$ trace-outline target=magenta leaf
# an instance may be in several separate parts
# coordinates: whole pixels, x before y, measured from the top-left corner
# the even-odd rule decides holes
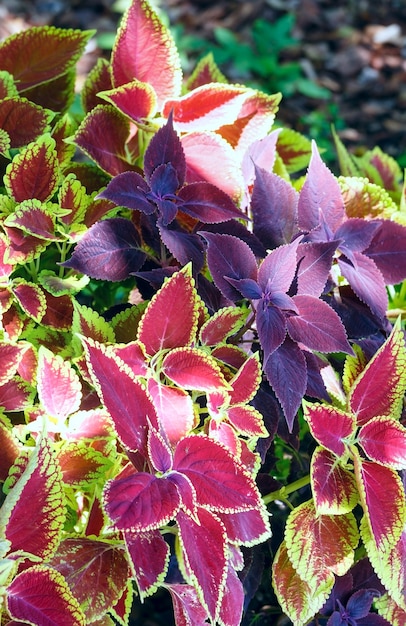
[[[166,438],[156,429],[150,426],[148,432],[148,455],[151,463],[157,472],[164,473],[170,470],[172,466],[172,453]]]
[[[342,275],[347,279],[358,298],[368,306],[374,315],[381,319],[385,317],[388,306],[388,298],[383,277],[373,260],[361,253],[357,252],[352,254],[353,264],[343,259],[339,259],[338,262]]]
[[[235,570],[229,565],[228,567],[224,593],[221,604],[220,613],[220,617],[221,623],[225,626],[236,626],[241,623],[241,619],[243,614],[243,609],[245,596],[243,586]]]
[[[251,546],[266,540],[271,534],[267,511],[264,505],[245,511],[241,511],[236,513],[218,514],[225,527],[229,541],[240,545]]]
[[[386,284],[397,284],[406,278],[406,230],[405,226],[390,220],[382,220],[378,229],[368,247],[363,253],[371,259],[372,259],[382,274]]]
[[[356,426],[355,416],[351,414],[331,406],[316,404],[306,404],[304,411],[305,418],[308,422],[313,437],[325,448],[329,450],[338,457],[344,456],[346,448],[345,439],[350,437]]]
[[[130,220],[118,217],[102,220],[93,225],[85,234],[77,245],[70,259],[61,265],[72,268],[93,278],[112,281],[120,281],[126,279],[132,273],[140,269],[145,259],[145,254],[141,248],[141,242],[137,230]]]
[[[171,595],[176,626],[206,626],[207,622],[207,611],[198,598],[195,586],[177,583],[173,584],[164,583],[163,587],[167,589]]]
[[[55,355],[49,350],[43,346],[40,346],[38,353],[37,386],[39,400],[48,414],[63,421],[69,414],[73,413],[79,409],[82,397],[81,386],[80,380],[76,372],[68,361],[64,361],[59,355]]]
[[[148,390],[153,400],[155,408],[157,412],[160,424],[164,431],[167,438],[172,445],[176,444],[180,439],[191,431],[195,422],[195,415],[193,407],[193,401],[190,395],[184,390],[177,387],[162,384],[151,377],[148,381]]]
[[[141,597],[145,596],[152,592],[158,583],[162,581],[166,573],[169,563],[170,550],[168,545],[162,536],[159,530],[154,530],[147,533],[126,531],[124,533],[125,542],[131,561],[131,565],[134,572],[136,581]]]
[[[102,98],[115,105],[121,112],[134,121],[142,124],[146,118],[153,118],[156,113],[156,95],[151,85],[135,80],[114,89],[109,89],[106,91],[98,90],[97,98]],[[101,72],[99,80],[105,79]],[[89,106],[89,100],[85,103]],[[95,102],[100,104],[100,100]]]
[[[361,446],[369,458],[377,463],[391,467],[395,469],[406,469],[406,429],[397,420],[385,417],[375,417],[362,426],[358,435],[358,442]]]

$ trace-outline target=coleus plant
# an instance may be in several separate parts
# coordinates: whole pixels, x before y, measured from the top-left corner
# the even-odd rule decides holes
[[[270,550],[275,550],[271,585],[262,585],[260,594],[299,626],[314,618],[318,624],[405,623],[405,431],[402,404],[405,388],[405,344],[396,318],[404,309],[406,273],[405,194],[398,165],[377,149],[355,160],[336,139],[343,175],[337,179],[324,164],[316,146],[294,131],[272,127],[281,97],[227,83],[210,57],[202,60],[183,86],[178,53],[170,34],[145,0],[134,0],[124,16],[110,60],[100,59],[86,80],[81,97],[83,114],[73,113],[75,66],[92,32],[39,27],[14,35],[0,45],[0,132],[2,173],[0,255],[1,355],[0,396],[0,480],[4,483],[0,519],[0,612],[4,624],[131,624],[131,605],[162,591],[170,595],[176,626],[211,623],[237,625],[248,619]],[[375,573],[374,582],[358,584],[357,565]],[[301,457],[299,477],[293,470],[293,459]],[[287,460],[290,470],[281,477],[278,468]],[[76,147],[91,159],[76,161]]]

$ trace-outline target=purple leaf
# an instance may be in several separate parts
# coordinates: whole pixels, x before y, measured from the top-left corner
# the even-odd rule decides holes
[[[323,291],[328,279],[332,264],[334,255],[339,243],[337,240],[329,242],[318,242],[304,243],[299,245],[297,254],[299,261],[297,276],[297,290],[299,295],[309,295],[319,297]]]
[[[258,282],[261,287],[264,294],[268,294],[274,292],[288,292],[295,275],[297,264],[297,250],[300,240],[298,239],[293,242],[279,247],[271,251],[263,261],[258,271]]]
[[[170,470],[172,465],[172,454],[168,443],[163,435],[156,429],[150,426],[148,430],[148,455],[151,462],[156,471],[159,472],[164,473]]]
[[[297,344],[287,337],[284,342],[271,356],[268,360],[264,369],[266,375],[281,405],[284,412],[286,421],[290,432],[292,432],[294,420],[296,414],[305,393],[307,384],[307,370],[305,357]]]
[[[201,238],[197,235],[188,233],[178,228],[176,223],[172,223],[170,228],[166,227],[162,224],[158,222],[158,227],[162,241],[178,262],[183,266],[192,261],[194,272],[199,272],[204,263],[204,247]]]
[[[262,295],[262,292],[257,282],[252,279],[248,278],[244,279],[234,279],[229,277],[225,277],[226,280],[241,293],[243,297],[251,300],[256,299],[261,299]]]
[[[362,252],[368,247],[380,226],[380,221],[369,221],[359,218],[349,218],[335,231],[335,238],[344,240],[339,247],[342,252],[351,258],[350,253],[355,252]]]
[[[363,589],[356,592],[352,595],[347,603],[346,608],[348,613],[352,618],[357,619],[362,618],[367,616],[370,610],[373,599],[378,596],[378,593],[373,590]]]
[[[171,195],[175,193],[179,186],[179,180],[175,169],[171,163],[166,163],[158,166],[152,173],[149,183],[153,194],[158,198],[162,198],[167,195]]]
[[[98,195],[98,198],[108,199],[118,205],[134,210],[140,210],[148,216],[156,211],[156,207],[151,201],[147,199],[146,195],[149,191],[149,186],[141,175],[135,172],[129,171],[116,176],[110,181],[105,190]]]
[[[347,279],[352,289],[362,302],[364,302],[379,319],[384,319],[388,306],[388,298],[383,277],[373,260],[361,253],[355,252],[352,256],[354,261],[354,265],[348,262],[344,259],[339,259],[338,262],[342,275]]]
[[[186,172],[186,163],[183,148],[180,140],[176,132],[173,128],[172,117],[170,113],[167,123],[153,136],[145,153],[144,160],[144,170],[147,181],[150,182],[153,172],[161,165],[170,163],[176,172],[179,186],[182,186],[185,180]]]
[[[382,220],[379,229],[375,234],[369,246],[363,253],[374,261],[384,278],[385,284],[396,284],[404,280],[406,276],[406,230],[405,226],[389,220]]]
[[[141,269],[145,259],[145,254],[140,247],[141,243],[137,230],[130,220],[122,218],[111,218],[96,223],[88,230],[76,246],[71,258],[61,265],[72,268],[93,278],[112,281],[121,281],[127,278],[131,273]]]
[[[253,231],[267,249],[272,249],[290,242],[297,231],[297,207],[299,194],[290,183],[273,173],[257,167],[255,180],[252,193],[251,206],[254,227]]]
[[[263,362],[265,368],[271,354],[282,344],[286,336],[287,328],[285,315],[281,310],[274,306],[268,306],[263,299],[257,307],[256,318],[256,322],[258,335],[261,346],[264,353]]]
[[[181,202],[180,209],[192,217],[204,223],[219,223],[227,221],[233,218],[247,219],[247,216],[238,209],[230,197],[224,191],[212,184],[207,182],[195,182],[184,186],[178,193],[178,197]]]
[[[294,341],[304,344],[308,349],[326,353],[331,352],[344,352],[350,354],[354,354],[348,342],[343,324],[336,312],[323,301],[312,296],[298,295],[293,297],[293,299],[298,309],[298,315],[292,315],[287,317],[287,329],[290,336]]]

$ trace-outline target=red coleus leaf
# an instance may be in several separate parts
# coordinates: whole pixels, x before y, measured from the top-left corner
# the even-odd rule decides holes
[[[24,98],[16,97],[7,97],[0,101],[0,128],[9,134],[11,148],[22,148],[35,140],[42,134],[49,130],[49,124],[54,114],[48,111]]]
[[[377,417],[372,419],[363,425],[358,434],[357,440],[369,458],[377,463],[391,467],[395,469],[406,469],[406,428],[400,424],[397,420],[384,417]]]
[[[34,142],[30,144],[15,156],[12,162],[7,166],[6,173],[4,180],[5,186],[10,196],[17,202],[28,200],[35,198],[44,202],[50,199],[55,192],[59,182],[59,164],[55,148],[55,141],[48,135],[43,135]]]
[[[245,405],[236,405],[228,408],[227,411],[227,418],[232,425],[233,425],[237,432],[246,437],[265,437],[269,435],[264,425],[262,414],[253,407]]]
[[[158,111],[166,99],[175,97],[180,93],[182,76],[179,56],[176,47],[169,30],[163,25],[158,16],[145,0],[132,3],[124,15],[113,47],[111,59],[111,66],[114,86],[119,86],[130,82],[136,79],[153,87],[157,97]]]
[[[7,607],[11,617],[24,623],[33,624],[41,624],[41,626],[55,626],[60,623],[66,626],[86,626],[86,618],[63,576],[52,568],[42,565],[37,565],[19,573],[8,587]]]
[[[99,57],[96,63],[87,75],[81,91],[81,99],[83,111],[88,112],[103,102],[98,96],[98,93],[103,91],[110,90],[112,86],[110,68],[110,64],[108,60],[102,57]]]
[[[269,522],[269,514],[263,505],[261,508],[251,509],[247,511],[242,511],[235,513],[229,513],[225,514],[217,513],[226,528],[228,540],[233,543],[246,546],[253,546],[266,540],[271,536],[271,532]]]
[[[0,387],[0,406],[4,408],[5,411],[23,411],[32,405],[35,393],[35,389],[29,385],[23,380],[15,376],[14,378]]]
[[[25,200],[19,204],[18,208],[10,215],[6,218],[5,222],[7,226],[18,228],[31,235],[47,240],[57,240],[55,233],[55,228],[54,217],[44,204],[42,204],[40,200],[33,199],[29,200]]]
[[[159,422],[163,429],[171,445],[175,445],[180,439],[191,431],[195,423],[195,415],[191,396],[185,391],[177,387],[172,387],[161,383],[152,378],[148,379],[148,390],[151,396],[158,415]]]
[[[358,492],[353,473],[340,465],[337,458],[329,451],[321,447],[317,447],[312,456],[311,469],[311,479],[312,491],[316,510],[318,514],[340,515],[347,513],[353,509],[358,502],[359,498]]]
[[[153,426],[157,427],[157,415],[151,398],[143,385],[137,380],[128,366],[110,348],[89,339],[83,339],[87,360],[95,387],[111,417],[118,436],[123,445],[129,449],[146,455],[148,419]]]
[[[0,386],[9,381],[15,375],[25,352],[28,348],[28,344],[18,344],[14,345],[0,340]]]
[[[206,626],[207,622],[207,611],[198,599],[197,592],[194,586],[185,584],[171,584],[165,583],[162,586],[169,591],[172,599],[175,622],[177,626]]]
[[[5,259],[8,263],[18,264],[22,265],[31,261],[42,253],[46,249],[48,242],[33,236],[28,235],[18,228],[7,227],[5,224],[3,227],[5,231],[9,241]]]
[[[4,423],[0,421],[0,447],[2,451],[0,458],[0,481],[5,481],[9,472],[11,466],[13,465],[17,458],[20,450],[20,445],[11,429]]]
[[[46,310],[41,320],[41,324],[58,330],[65,331],[70,330],[72,326],[73,308],[72,297],[67,295],[55,296],[47,292],[44,292],[46,303]]]
[[[261,381],[261,365],[259,359],[258,354],[252,354],[245,362],[230,382],[232,390],[229,394],[230,401],[230,405],[240,404],[249,402],[255,395]]]
[[[64,361],[59,355],[54,355],[51,351],[40,345],[38,356],[37,384],[38,388],[38,396],[43,407],[49,415],[62,421],[66,419],[69,414],[73,413],[79,409],[82,397],[81,385],[79,377],[68,361]]]
[[[62,471],[63,479],[64,483],[75,487],[78,489],[84,489],[97,482],[104,479],[106,474],[112,465],[112,461],[103,454],[86,443],[78,441],[71,441],[70,443],[64,444],[58,452],[57,458]],[[86,417],[86,413],[82,412],[82,418]]]
[[[343,456],[346,450],[346,446],[345,439],[350,438],[356,427],[356,421],[353,415],[331,406],[316,404],[306,404],[304,408],[304,414],[305,418],[308,422],[313,437],[323,446],[339,457]]]
[[[19,282],[15,282],[12,288],[13,293],[16,299],[25,313],[36,321],[40,322],[45,312],[46,306],[46,299],[44,293],[40,287],[33,283],[29,283],[21,279]]]
[[[196,334],[198,317],[197,293],[195,289],[190,267],[190,266],[172,275],[152,298],[139,324],[137,338],[145,347],[147,354],[152,356],[160,350],[188,346],[194,339]]]
[[[395,470],[361,458],[357,452],[353,454],[355,474],[361,501],[376,547],[379,552],[386,552],[396,544],[403,530],[406,510],[405,495],[399,475]]]
[[[18,458],[10,476],[12,477],[12,485],[1,508],[0,517],[0,528],[5,537],[11,544],[10,552],[24,551],[45,560],[53,555],[58,545],[65,518],[65,513],[63,487],[60,468],[49,444],[45,439],[41,439],[29,458],[23,452]],[[35,494],[35,505],[29,504],[32,500],[32,494]]]
[[[227,571],[227,576],[224,590],[224,594],[222,598],[219,617],[223,626],[235,626],[241,623],[243,611],[245,595],[242,583],[236,572],[230,564]]]
[[[103,91],[99,92],[98,96],[106,100],[114,105],[125,115],[135,122],[142,122],[149,118],[153,118],[156,113],[157,101],[156,94],[153,88],[150,84],[141,82],[136,80],[107,91]]]
[[[205,345],[214,346],[222,342],[242,328],[247,316],[247,312],[236,307],[224,307],[212,315],[203,325],[200,330],[200,342]]]
[[[88,624],[102,618],[109,609],[118,601],[125,589],[129,574],[129,565],[121,545],[116,545],[106,542],[82,537],[64,539],[59,546],[57,552],[48,564],[63,575],[73,595],[77,599],[86,618]],[[97,587],[94,585],[97,580]]]
[[[130,565],[134,575],[141,598],[150,595],[155,589],[158,584],[162,582],[166,574],[169,564],[170,550],[169,546],[162,536],[159,530],[155,530],[148,533],[134,533],[130,531],[125,531],[124,536],[127,549],[130,559]]]
[[[406,358],[405,341],[402,332],[396,324],[391,335],[375,354],[361,374],[355,381],[349,395],[349,406],[356,416],[358,425],[363,425],[375,416],[390,417],[396,418],[400,415],[406,383]]]
[[[173,349],[164,359],[162,365],[162,372],[171,380],[184,389],[190,389],[204,391],[209,391],[229,386],[222,373],[220,368],[215,359],[202,350],[195,348],[184,347]]]
[[[225,527],[217,517],[205,509],[199,509],[199,524],[180,511],[177,518],[179,532],[179,539],[185,564],[187,581],[194,585],[201,600],[213,622],[217,620],[224,592],[228,566],[227,561],[227,539]]]
[[[148,432],[148,456],[151,463],[157,472],[162,473],[168,472],[172,466],[172,453],[169,445],[164,436],[156,429],[150,426]]]

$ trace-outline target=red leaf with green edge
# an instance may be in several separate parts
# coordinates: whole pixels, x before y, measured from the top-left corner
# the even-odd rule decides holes
[[[44,204],[39,200],[34,198],[30,200],[23,200],[13,214],[9,215],[6,219],[4,223],[8,226],[21,229],[24,232],[39,238],[52,241],[59,239],[55,234],[55,228],[54,217]]]
[[[212,356],[214,357],[222,363],[229,365],[237,371],[244,363],[247,357],[246,353],[240,347],[229,344],[220,345],[212,349]]]
[[[87,114],[89,112],[99,104],[103,104],[103,101],[97,94],[102,91],[110,90],[112,86],[110,68],[110,64],[108,60],[100,56],[93,67],[88,73],[81,91],[81,101],[83,109]]]
[[[7,166],[4,182],[7,191],[12,198],[19,203],[25,200],[30,200],[34,198],[39,200],[45,202],[51,198],[57,189],[60,175],[58,158],[55,149],[56,143],[49,135],[45,135],[30,144],[14,157],[13,161]]]
[[[137,338],[145,347],[147,354],[151,356],[160,351],[189,345],[194,341],[197,329],[198,311],[197,295],[191,273],[191,268],[189,266],[174,274],[166,280],[161,288],[152,298],[139,324]]]
[[[385,417],[377,417],[372,419],[363,425],[358,434],[357,441],[361,446],[369,459],[383,465],[391,467],[395,469],[406,469],[406,428],[400,424],[397,420]]]
[[[156,94],[153,88],[150,84],[141,82],[137,80],[133,81],[110,90],[99,92],[98,96],[112,104],[133,121],[141,123],[149,118],[153,118],[156,114],[157,102]]]
[[[400,416],[406,384],[406,353],[404,336],[397,323],[389,337],[369,362],[367,366],[356,380],[349,394],[349,406],[357,418],[357,423],[361,426],[376,416],[396,418]]]
[[[183,559],[186,567],[187,581],[194,585],[202,604],[206,607],[210,618],[215,622],[218,618],[220,608],[223,597],[228,568],[227,557],[227,538],[224,526],[219,519],[210,512],[204,509],[199,509],[199,524],[180,511],[177,516],[177,521],[179,532],[179,540]]]
[[[11,552],[23,551],[45,560],[53,555],[58,546],[65,519],[64,493],[60,467],[55,458],[50,445],[45,439],[41,439],[32,451],[30,456],[23,452],[18,458],[10,473],[9,478],[13,483],[2,506],[0,514],[0,524],[1,534],[11,542]],[[35,507],[32,503],[32,494],[35,494]]]
[[[385,554],[396,544],[403,530],[406,511],[405,495],[399,475],[395,470],[361,458],[357,452],[353,456],[355,475],[363,509],[378,552]]]
[[[205,391],[211,391],[220,388],[230,388],[220,368],[215,359],[202,350],[195,348],[184,347],[171,350],[163,360],[161,370],[163,374],[180,387],[187,389]]]
[[[345,393],[348,395],[356,380],[361,373],[365,368],[368,362],[366,357],[361,348],[358,344],[353,344],[354,356],[348,355],[345,360],[342,378],[342,385]]]
[[[26,314],[37,322],[40,322],[46,310],[46,299],[44,293],[40,287],[33,283],[28,283],[22,279],[17,283],[16,281],[11,289],[18,303]]]
[[[282,160],[284,165],[289,173],[294,173],[308,166],[312,149],[310,140],[300,133],[290,128],[283,128],[278,136],[277,151],[279,156]]]
[[[212,52],[209,52],[197,63],[192,73],[187,79],[186,84],[187,91],[191,91],[196,88],[205,84],[214,83],[227,83],[227,80],[218,67],[214,59]]]
[[[28,344],[18,344],[14,345],[4,341],[0,341],[0,386],[12,379],[18,369],[20,363],[25,352],[28,348]]]
[[[394,601],[406,612],[406,530],[404,530],[398,540],[393,546],[383,550],[377,550],[376,544],[369,525],[367,516],[364,516],[361,521],[360,527],[362,539],[366,549],[368,557],[376,573]],[[401,622],[399,626],[403,626]]]
[[[98,313],[89,307],[80,304],[76,301],[73,302],[74,310],[72,328],[72,333],[77,333],[87,338],[103,343],[114,343],[115,339],[115,334],[109,323]]]
[[[148,368],[146,356],[142,344],[136,341],[132,341],[124,345],[117,345],[112,347],[113,351],[130,367],[135,376],[141,376],[146,377],[146,375]],[[116,327],[114,331],[118,331]]]
[[[134,169],[128,160],[128,156],[126,152],[126,142],[129,136],[130,124],[126,117],[111,105],[98,105],[87,115],[80,125],[73,138],[74,143],[103,170],[112,176]]]
[[[47,292],[44,292],[46,303],[46,310],[41,320],[41,324],[58,330],[65,331],[71,330],[73,314],[73,310],[72,297],[65,295],[59,296],[57,297]]]
[[[10,263],[22,265],[28,263],[36,258],[45,250],[49,243],[48,241],[32,236],[28,235],[19,229],[5,226],[3,226],[9,240],[9,244],[7,250],[5,260]]]
[[[141,82],[150,84],[156,93],[158,110],[160,110],[163,102],[169,98],[176,97],[181,91],[182,74],[180,60],[174,41],[170,32],[162,23],[159,17],[145,0],[132,3],[123,16],[112,51],[111,60],[111,67],[114,86],[120,86],[136,79]]]
[[[318,587],[329,583],[334,574],[341,577],[349,570],[354,560],[354,551],[359,542],[359,536],[356,519],[351,512],[344,515],[317,515],[313,501],[307,501],[297,507],[290,513],[285,530],[285,539],[290,560],[300,577],[315,591]]]
[[[356,421],[353,415],[331,406],[316,404],[308,404],[306,403],[304,407],[304,416],[308,423],[313,436],[321,445],[329,450],[338,457],[343,456],[346,450],[346,445],[344,440],[350,437],[354,431],[356,426]]]
[[[192,398],[187,392],[182,389],[165,385],[157,381],[153,378],[149,378],[148,383],[148,390],[151,396],[153,403],[158,415],[158,419],[171,445],[175,445],[180,439],[190,433],[195,423],[196,417],[194,411]]]
[[[120,545],[88,538],[65,538],[59,546],[57,552],[49,562],[49,566],[53,568],[63,575],[73,595],[77,599],[86,618],[88,624],[102,618],[107,611],[119,600],[126,587],[129,571],[129,565],[125,553]]]
[[[62,475],[64,483],[80,490],[87,490],[90,486],[95,485],[104,480],[106,475],[113,464],[113,459],[110,459],[100,452],[89,446],[89,443],[80,442],[67,442],[58,451],[57,458],[62,471]]]
[[[7,588],[7,598],[6,602],[9,613],[12,618],[30,624],[41,624],[41,626],[56,626],[62,624],[66,626],[86,626],[86,618],[63,576],[52,568],[42,565],[37,565],[20,573]]]
[[[247,311],[239,308],[229,306],[231,307],[225,307],[214,313],[203,325],[200,329],[199,338],[202,344],[210,346],[215,346],[220,343],[225,341],[231,336],[238,332],[242,328],[247,317]]]
[[[0,101],[0,128],[5,131],[10,136],[10,148],[21,148],[34,141],[41,135],[50,129],[50,122],[54,116],[53,112],[46,110],[32,102],[24,98],[16,97],[7,97]]]
[[[172,466],[172,452],[169,444],[164,435],[158,430],[150,426],[148,430],[148,437],[147,441],[148,449],[148,457],[151,464],[156,471],[163,474],[171,470]]]
[[[59,355],[55,355],[49,350],[43,346],[40,346],[38,353],[37,385],[39,399],[43,407],[49,415],[63,422],[69,414],[73,413],[79,409],[82,398],[81,384],[79,377],[76,372],[68,361],[64,361]]]
[[[265,427],[262,414],[253,407],[245,405],[236,405],[227,409],[227,417],[229,421],[240,434],[247,437],[267,437],[269,434]]]
[[[289,559],[286,543],[282,542],[279,547],[275,556],[272,567],[272,584],[279,603],[286,615],[298,626],[304,626],[320,610],[330,593],[335,581],[334,576],[331,576],[315,589],[301,578]]]
[[[208,424],[208,429],[206,429],[207,434],[213,439],[224,445],[233,455],[236,459],[240,461],[241,442],[235,429],[230,424],[223,421],[216,421],[215,419],[211,419]]]
[[[261,366],[258,354],[253,354],[247,359],[232,379],[230,383],[232,390],[229,394],[231,405],[246,403],[253,399],[257,391],[261,381]]]
[[[221,604],[219,618],[224,626],[235,626],[241,623],[243,612],[245,595],[242,583],[236,572],[230,564],[228,567],[226,582]]]
[[[176,517],[182,502],[178,488],[174,482],[164,477],[162,478],[146,473],[134,471],[123,477],[119,476],[108,482],[104,490],[104,505],[107,513],[117,529],[136,532],[147,532],[163,527]]]
[[[20,444],[14,434],[10,423],[3,421],[0,421],[0,446],[2,453],[0,456],[0,481],[5,481],[11,467],[15,463],[20,451]],[[2,419],[4,420],[7,418],[3,417]]]
[[[248,474],[243,467],[224,446],[206,436],[200,435],[189,435],[179,442],[174,453],[173,469],[185,475],[191,482],[196,492],[196,500],[199,505],[221,513],[233,513],[261,507],[261,497],[253,480]]]
[[[61,29],[50,26],[39,26],[14,34],[0,44],[0,69],[5,70],[12,74],[20,92],[24,91],[36,85],[46,83],[55,78],[65,74],[68,70],[73,69],[83,52],[87,42],[95,31],[85,31],[70,29]]]
[[[147,446],[147,431],[148,419],[153,426],[158,427],[158,418],[151,398],[145,388],[135,377],[130,369],[110,348],[90,339],[82,339],[87,361],[95,388],[111,418],[118,436],[123,445],[133,451],[137,451],[146,456]]]
[[[60,216],[60,220],[65,224],[70,225],[74,223],[78,223],[82,221],[84,217],[90,201],[87,191],[84,185],[76,178],[75,174],[71,173],[65,177],[58,191],[58,203],[61,208],[69,211],[69,214]]]
[[[319,446],[315,450],[312,457],[311,466],[311,484],[315,507],[318,515],[341,515],[349,512],[353,510],[359,500],[358,492],[353,473],[340,465],[336,457],[329,451]]]
[[[163,582],[167,572],[169,564],[170,550],[169,546],[162,536],[159,530],[155,530],[148,533],[134,533],[130,531],[124,531],[124,537],[127,550],[130,560],[130,564],[138,589],[141,599],[154,593],[158,585]]]
[[[168,590],[172,599],[175,622],[177,626],[206,626],[208,617],[206,609],[202,605],[197,595],[195,587],[191,585],[177,583],[173,584],[164,583],[162,587]]]
[[[17,88],[12,74],[4,70],[0,70],[0,99],[4,100],[5,98],[17,96],[18,94]]]
[[[223,523],[226,529],[228,540],[232,543],[247,546],[252,546],[263,542],[271,537],[271,532],[268,513],[266,507],[262,504],[260,507],[246,511],[242,511],[237,513],[217,514]]]
[[[0,387],[0,407],[3,407],[5,411],[9,411],[13,412],[18,411],[23,411],[32,406],[35,394],[35,389],[29,385],[23,380],[15,376],[15,378],[1,386]]]

